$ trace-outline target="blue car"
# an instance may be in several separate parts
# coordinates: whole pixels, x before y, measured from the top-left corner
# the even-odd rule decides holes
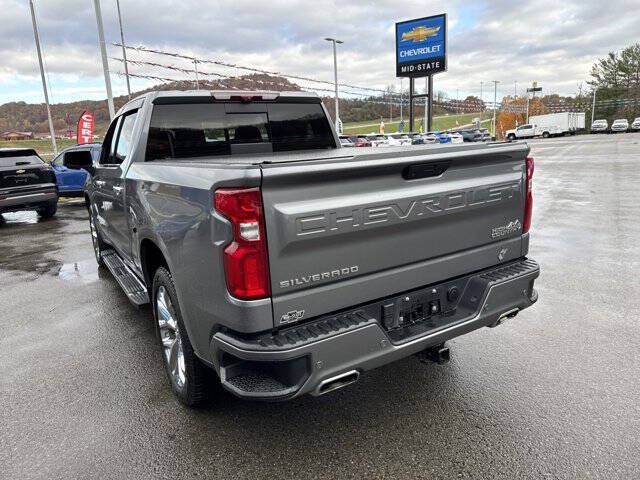
[[[87,170],[80,168],[73,168],[73,164],[86,164],[85,160],[90,156],[92,164],[97,164],[100,155],[101,143],[91,143],[78,145],[65,149],[53,160],[52,164],[60,197],[82,197],[84,193],[84,189],[89,173]]]

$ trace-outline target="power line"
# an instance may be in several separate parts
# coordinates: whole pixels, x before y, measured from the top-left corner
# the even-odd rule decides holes
[[[150,48],[142,46],[138,46],[124,45],[124,48],[143,52],[175,57],[189,60],[193,62],[214,64],[220,66],[270,75],[283,77],[323,84],[334,85],[334,82],[296,75],[256,68],[209,59],[204,59],[192,56]],[[385,93],[385,89],[380,89],[368,87],[364,87],[345,83],[339,83],[338,85],[344,87],[375,92],[380,92]],[[115,42],[113,45],[123,47],[123,44]]]
[[[228,79],[237,78],[246,79],[249,77],[235,77],[215,72],[207,72],[200,69],[198,70],[153,62],[127,59],[127,63],[129,64],[141,66],[149,66],[171,70],[183,73],[208,76],[214,76]],[[349,95],[367,97],[371,97],[371,94],[342,89],[340,92]],[[262,82],[266,84],[277,85],[286,88],[296,84],[285,84],[274,82]],[[314,90],[320,91],[333,92],[333,89],[313,87]],[[124,62],[124,59],[117,57],[108,57],[111,59],[120,62]],[[390,98],[399,98],[398,95],[392,94]],[[206,63],[199,60],[198,63]],[[254,81],[259,82],[259,80],[251,80]]]
[[[182,81],[187,82],[191,82],[191,80],[178,79],[156,75],[146,74],[138,74],[129,72],[129,77],[151,80],[166,83]],[[401,105],[405,106],[409,103],[405,102],[401,103],[396,101],[391,102],[383,100],[375,100],[376,97],[371,96],[367,98],[361,98],[346,100],[348,101],[382,105],[386,106],[390,104],[397,107]],[[268,86],[277,86],[290,87],[292,84],[287,85],[256,79],[249,77],[227,77],[227,79],[238,79],[242,81],[246,81]],[[293,84],[302,90],[316,93],[321,92],[326,92],[330,93],[334,90],[317,87],[304,87]],[[472,102],[465,104],[462,101],[458,103],[468,106],[469,109],[475,109],[471,113],[476,113],[477,109],[482,107],[476,102]],[[238,87],[230,84],[226,84],[224,80],[214,80],[221,85],[221,87],[238,90]],[[448,102],[439,102],[434,100],[434,105],[453,108]],[[120,76],[125,76],[125,72],[117,71],[114,73]],[[134,64],[135,61],[128,60],[129,64]],[[200,73],[205,75],[209,72]]]

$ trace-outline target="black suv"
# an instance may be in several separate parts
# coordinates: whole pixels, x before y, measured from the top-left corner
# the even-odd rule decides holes
[[[56,213],[58,197],[58,192],[55,175],[52,167],[44,162],[33,149],[21,148],[2,148],[0,152],[0,213],[24,210],[35,210],[43,218],[51,217]]]

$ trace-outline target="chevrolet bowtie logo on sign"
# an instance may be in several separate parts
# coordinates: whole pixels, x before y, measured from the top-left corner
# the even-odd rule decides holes
[[[402,35],[401,41],[404,42],[410,41],[415,42],[421,42],[425,40],[430,37],[437,35],[441,27],[434,27],[430,28],[425,26],[419,26],[414,28],[408,32],[404,32]]]
[[[446,14],[422,18],[396,23],[396,72],[398,77],[422,77],[446,70]]]

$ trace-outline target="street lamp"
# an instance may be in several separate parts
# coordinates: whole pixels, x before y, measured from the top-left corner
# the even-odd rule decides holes
[[[338,93],[337,66],[337,61],[336,44],[340,44],[344,43],[343,41],[328,37],[324,40],[332,42],[333,46],[334,70],[335,97],[335,127],[337,132],[340,133],[339,124],[339,116]]]

